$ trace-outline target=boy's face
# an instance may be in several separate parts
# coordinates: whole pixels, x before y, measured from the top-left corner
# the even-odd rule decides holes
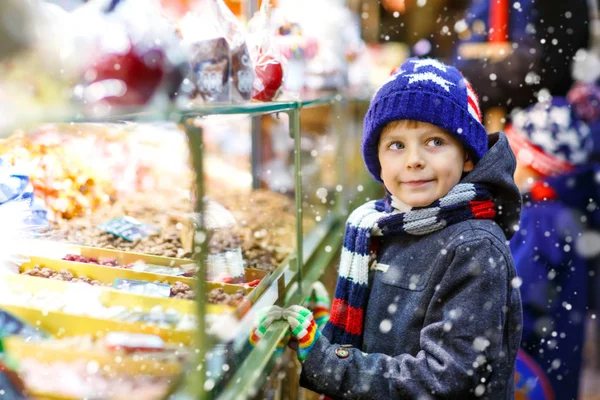
[[[381,177],[388,191],[402,202],[412,207],[418,207],[427,206],[444,196],[459,182],[463,173],[471,171],[474,166],[463,146],[456,138],[437,126],[423,122],[403,120],[391,123],[384,128],[379,141],[378,152],[381,169]]]

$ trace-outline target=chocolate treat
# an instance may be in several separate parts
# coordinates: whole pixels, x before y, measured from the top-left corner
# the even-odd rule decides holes
[[[247,45],[244,43],[233,50],[231,57],[233,85],[235,100],[246,101],[250,100],[252,93],[252,89],[254,78],[254,69],[248,50]]]
[[[191,51],[192,67],[192,81],[196,86],[198,92],[204,100],[209,102],[222,101],[228,101],[228,84],[230,73],[229,44],[225,38],[218,38],[210,40],[202,41],[194,44]]]

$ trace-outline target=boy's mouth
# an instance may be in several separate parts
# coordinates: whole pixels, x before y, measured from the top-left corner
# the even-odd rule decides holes
[[[400,182],[403,184],[412,187],[419,187],[431,182],[433,182],[433,180],[410,180],[412,181],[408,181]]]

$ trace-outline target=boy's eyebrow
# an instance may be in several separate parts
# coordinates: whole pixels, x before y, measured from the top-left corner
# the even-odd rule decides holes
[[[394,133],[390,134],[386,134],[384,138],[384,134],[383,136],[382,134],[381,141],[386,140],[394,140],[403,139],[403,138],[400,134]]]
[[[379,141],[398,140],[402,140],[406,137],[400,133],[393,132],[395,133],[390,133],[385,135],[385,138],[383,134],[382,135]],[[442,136],[448,136],[449,134],[445,132],[442,132],[433,129],[429,130],[423,131],[419,133],[419,136],[427,136],[431,135]]]

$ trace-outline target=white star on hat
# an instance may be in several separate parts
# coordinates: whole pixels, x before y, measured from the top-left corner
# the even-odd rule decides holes
[[[430,82],[434,83],[438,85],[448,92],[450,92],[450,86],[455,86],[455,84],[431,72],[426,72],[422,73],[408,74],[404,76],[409,78],[408,84],[413,84],[419,82]]]
[[[422,67],[429,66],[433,67],[443,72],[447,72],[446,66],[439,61],[434,59],[418,59],[411,62],[414,66],[414,70],[417,71],[418,69]]]

